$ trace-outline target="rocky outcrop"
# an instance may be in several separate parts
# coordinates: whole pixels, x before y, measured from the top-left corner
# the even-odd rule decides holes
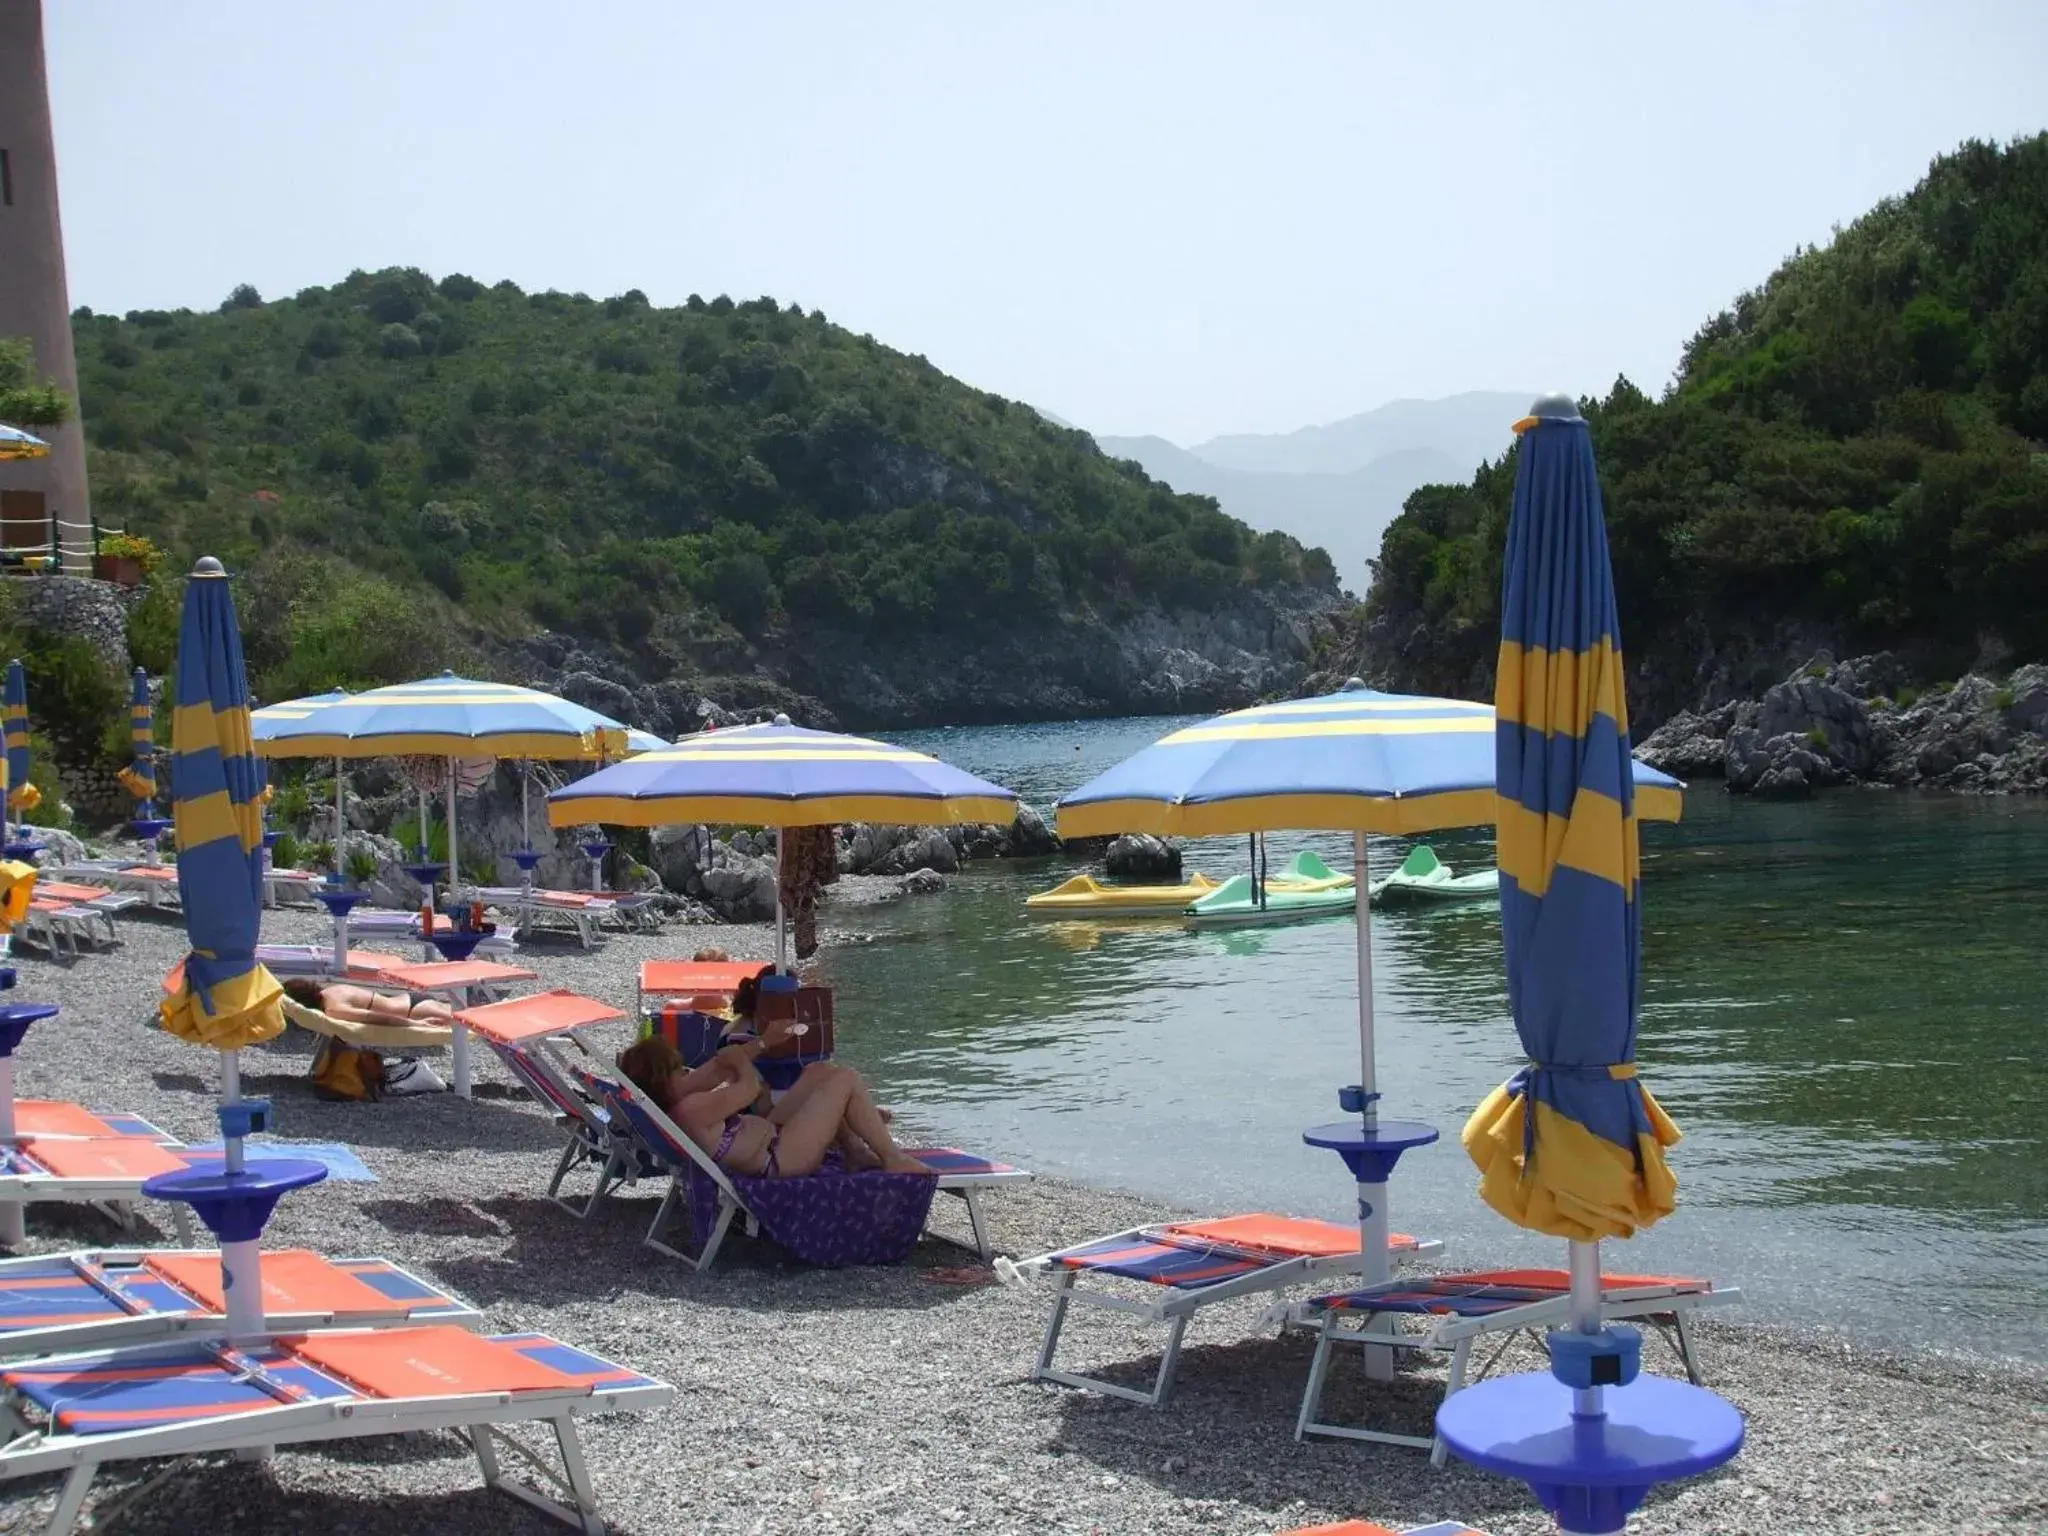
[[[1907,667],[1896,657],[1884,653],[1837,663],[1823,652],[1792,676],[1767,688],[1760,699],[1675,715],[1640,744],[1642,758],[1681,777],[1724,776],[1731,791],[1793,799],[1836,784],[1871,783],[1978,793],[2048,791],[2048,665],[2023,666],[2002,683],[1977,675],[1918,694],[1906,684]]]
[[[129,606],[139,595],[136,590],[93,579],[52,575],[10,584],[18,598],[23,619],[29,627],[53,635],[79,637],[89,642],[113,674],[125,680],[133,665],[128,647],[126,627]]]
[[[776,909],[776,882],[772,835],[763,834],[758,842],[750,834],[737,833],[730,842],[718,840],[706,826],[656,828],[651,838],[650,867],[669,891],[698,900],[729,921],[762,921],[772,918]]]
[[[1063,844],[1039,812],[1021,804],[1015,821],[1007,827],[990,824],[967,824],[941,828],[919,828],[858,824],[842,827],[839,865],[842,873],[890,875],[924,868],[950,874],[962,862],[973,859],[1042,857],[1059,852]]]
[[[1110,878],[1131,881],[1170,880],[1179,879],[1182,867],[1182,853],[1176,845],[1156,837],[1144,834],[1127,834],[1117,838],[1110,844],[1105,857],[1105,869]]]

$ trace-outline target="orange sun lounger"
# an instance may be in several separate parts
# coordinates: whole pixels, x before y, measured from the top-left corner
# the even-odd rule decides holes
[[[998,1277],[1017,1286],[1034,1276],[1050,1274],[1055,1284],[1052,1311],[1031,1376],[1160,1408],[1170,1395],[1185,1329],[1202,1306],[1360,1271],[1362,1262],[1359,1229],[1320,1220],[1256,1213],[1208,1221],[1166,1224],[1131,1229],[1019,1261],[997,1260]],[[1070,1305],[1077,1302],[1169,1326],[1167,1340],[1151,1388],[1143,1391],[1055,1366],[1055,1355]],[[1394,1233],[1389,1242],[1397,1258],[1441,1252],[1441,1243]],[[1135,1282],[1150,1290],[1128,1295],[1129,1286],[1082,1284],[1086,1281]]]
[[[57,1357],[0,1372],[6,1412],[18,1432],[0,1451],[0,1481],[58,1472],[66,1476],[46,1532],[62,1536],[74,1529],[98,1470],[109,1464],[255,1450],[406,1432],[453,1429],[464,1432],[488,1485],[594,1536],[605,1530],[574,1422],[584,1414],[649,1411],[673,1401],[673,1387],[541,1334],[478,1336],[453,1326],[430,1325],[380,1331],[270,1336],[243,1345],[196,1340]],[[524,1421],[550,1424],[559,1447],[559,1473],[504,1432],[501,1425]],[[504,1475],[500,1445],[508,1445],[549,1475],[566,1496],[559,1500]]]
[[[1566,1270],[1524,1268],[1449,1273],[1394,1281],[1387,1285],[1309,1298],[1288,1311],[1288,1326],[1315,1328],[1317,1341],[1297,1422],[1296,1439],[1315,1435],[1429,1449],[1437,1466],[1446,1460],[1446,1449],[1434,1433],[1422,1435],[1323,1421],[1319,1416],[1334,1349],[1341,1344],[1449,1353],[1446,1398],[1487,1374],[1500,1357],[1499,1349],[1474,1374],[1469,1367],[1472,1349],[1481,1339],[1499,1338],[1502,1348],[1517,1334],[1561,1325],[1568,1317],[1570,1280]],[[1602,1321],[1649,1321],[1668,1340],[1694,1385],[1701,1381],[1690,1317],[1699,1308],[1739,1301],[1741,1292],[1703,1278],[1638,1274],[1602,1274]]]

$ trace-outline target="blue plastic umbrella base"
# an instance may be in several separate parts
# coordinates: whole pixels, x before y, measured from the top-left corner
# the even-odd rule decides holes
[[[367,899],[369,893],[358,889],[333,887],[321,887],[314,890],[313,894],[327,909],[331,917],[344,917],[363,901]]]
[[[471,930],[443,933],[439,932],[426,936],[426,941],[440,953],[444,961],[458,962],[470,959],[476,949],[490,934],[484,932]]]
[[[1480,1468],[1527,1482],[1564,1531],[1598,1536],[1622,1531],[1626,1519],[1655,1485],[1698,1475],[1727,1463],[1742,1446],[1746,1424],[1734,1406],[1711,1391],[1661,1377],[1643,1375],[1628,1386],[1603,1388],[1604,1415],[1593,1419],[1573,1415],[1573,1391],[1547,1373],[1537,1372],[1497,1378],[1453,1393],[1437,1412],[1436,1429],[1452,1453]]]
[[[1357,1182],[1367,1184],[1385,1184],[1402,1153],[1439,1140],[1438,1129],[1425,1123],[1394,1120],[1380,1120],[1369,1130],[1362,1120],[1346,1120],[1313,1126],[1302,1133],[1306,1144],[1335,1151],[1341,1156]]]
[[[18,1003],[0,1006],[0,1057],[11,1057],[29,1028],[33,1023],[56,1015],[60,1010],[59,1005],[46,1003]]]
[[[143,1182],[143,1192],[148,1198],[181,1201],[189,1205],[223,1244],[258,1239],[278,1200],[288,1192],[323,1180],[329,1172],[324,1164],[310,1159],[267,1159],[249,1165],[239,1172],[184,1171],[158,1175]]]

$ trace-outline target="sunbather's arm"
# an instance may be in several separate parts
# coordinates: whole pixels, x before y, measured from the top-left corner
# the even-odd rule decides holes
[[[752,1074],[752,1081],[732,1079],[708,1091],[677,1096],[672,1102],[674,1117],[687,1127],[716,1126],[729,1117],[747,1111],[757,1096],[760,1078]]]

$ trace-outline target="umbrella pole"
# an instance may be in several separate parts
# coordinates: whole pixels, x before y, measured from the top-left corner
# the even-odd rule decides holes
[[[16,1138],[14,1079],[14,1061],[11,1051],[0,1059],[0,1143],[12,1148]],[[18,1252],[26,1242],[25,1202],[10,1200],[0,1204],[0,1241]]]
[[[1570,1328],[1580,1334],[1598,1334],[1601,1329],[1601,1266],[1599,1241],[1574,1241],[1569,1242]],[[1578,1418],[1596,1417],[1604,1413],[1602,1386],[1573,1388],[1573,1414]]]
[[[345,862],[343,852],[343,841],[345,830],[345,814],[343,770],[343,759],[338,756],[335,760],[335,804],[336,826],[333,847],[333,867],[336,886],[343,884],[345,879]]]
[[[456,818],[457,780],[457,761],[451,756],[447,759],[446,804],[449,850],[449,881],[451,892],[451,906],[460,880]]]
[[[786,853],[786,828],[777,827],[776,887],[775,898],[776,952],[776,968],[779,973],[787,971],[787,947],[784,918],[783,891],[783,881]]]
[[[231,1344],[262,1336],[266,1328],[260,1276],[260,1222],[257,1234],[234,1240],[221,1237],[220,1248],[226,1319],[226,1337]],[[222,1108],[241,1105],[238,1051],[222,1051],[220,1096]],[[246,1167],[243,1136],[225,1133],[229,1125],[223,1117],[223,1170],[230,1178],[245,1173]]]
[[[1379,1127],[1374,1030],[1374,1001],[1368,842],[1364,831],[1354,832],[1354,867],[1360,1063],[1363,1126],[1369,1137]],[[1379,1172],[1375,1183],[1360,1178],[1357,1183],[1361,1254],[1361,1278],[1366,1286],[1385,1285],[1391,1278],[1387,1192],[1384,1172]],[[1393,1349],[1369,1346],[1363,1350],[1369,1379],[1390,1380],[1393,1370]],[[1378,1166],[1369,1161],[1361,1166],[1362,1170]]]
[[[533,768],[533,763],[529,760],[522,764],[522,851],[531,853],[532,847],[530,828],[530,787]],[[534,884],[534,872],[531,863],[522,863],[523,891],[526,899],[531,900]]]

